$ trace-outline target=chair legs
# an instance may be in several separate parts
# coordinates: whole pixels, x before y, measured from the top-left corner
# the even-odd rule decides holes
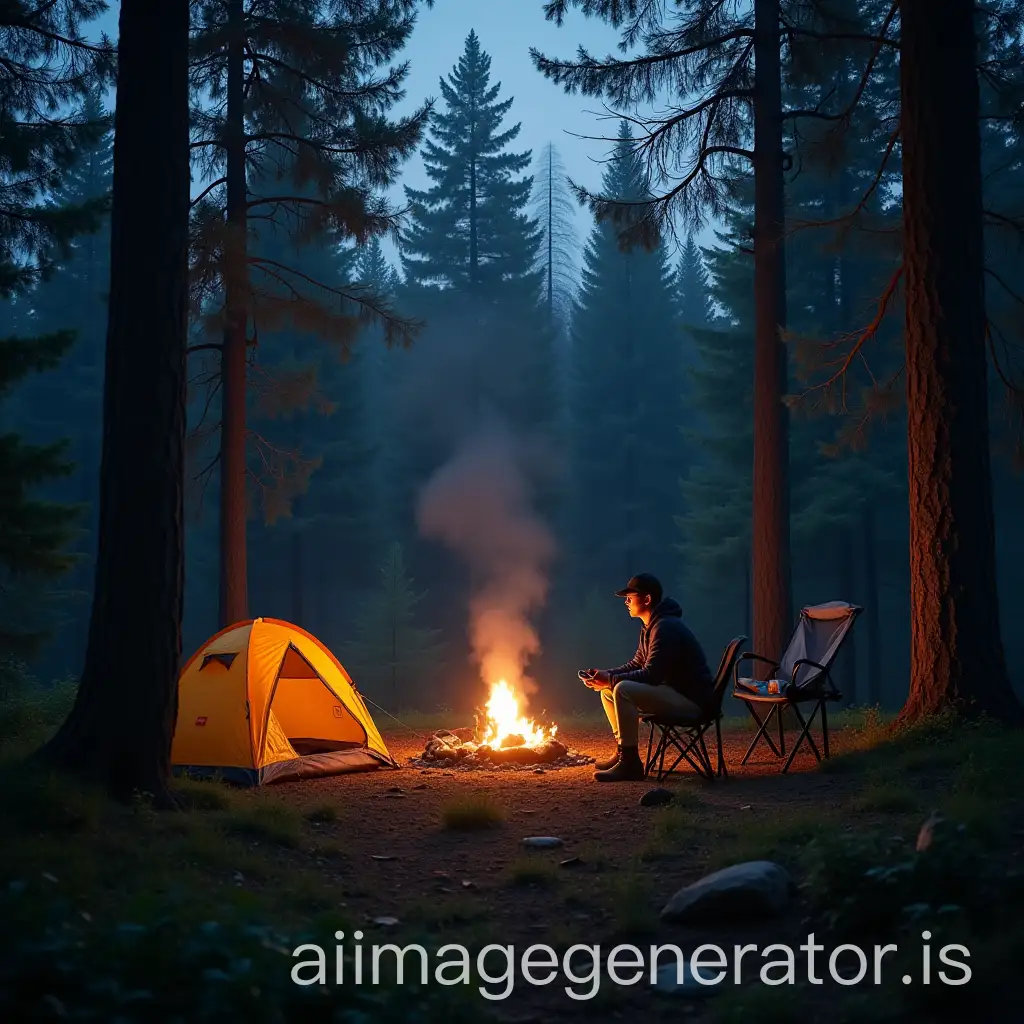
[[[750,702],[744,702],[759,727],[742,760],[741,764],[745,765],[758,743],[763,739],[777,758],[786,757],[786,750],[782,714],[785,708],[791,709],[801,727],[800,733],[785,762],[782,773],[788,772],[802,744],[806,740],[818,762],[829,757],[828,727],[826,703],[824,699],[817,700],[809,717],[805,720],[797,702],[780,701],[772,704],[768,713],[762,720]],[[818,749],[810,730],[819,711],[821,715],[823,753]],[[778,726],[779,745],[777,746],[767,731],[774,717]]]
[[[772,704],[769,712],[763,720],[759,716],[750,702],[743,701],[746,707],[759,726],[758,730],[750,744],[740,764],[745,765],[759,741],[763,738],[777,758],[785,756],[784,733],[783,724],[780,711],[781,703]],[[780,747],[776,747],[772,737],[766,732],[772,721],[773,717],[777,717]]]
[[[684,759],[696,773],[709,780],[716,778],[716,770],[706,745],[705,734],[710,727],[710,722],[698,727],[685,728],[651,722],[651,732],[649,737],[646,771],[648,775],[657,763],[656,781],[660,781],[674,772]],[[720,721],[716,719],[717,761],[717,776],[728,777],[722,749]],[[665,761],[670,746],[677,755],[666,770]],[[654,740],[655,730],[660,732],[656,746]]]
[[[829,755],[827,727],[827,713],[824,700],[818,700],[806,722],[800,712],[798,705],[792,704],[794,712],[803,728],[783,768],[783,774],[788,771],[802,742],[806,738],[818,762],[822,762],[822,755],[819,751],[810,732],[815,717],[821,710],[824,755],[827,759]]]

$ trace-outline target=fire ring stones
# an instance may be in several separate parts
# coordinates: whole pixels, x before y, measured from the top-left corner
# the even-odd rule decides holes
[[[544,771],[556,768],[572,767],[593,764],[594,758],[569,748],[563,743],[553,737],[537,747],[530,747],[514,742],[518,737],[509,737],[501,747],[475,743],[473,729],[441,730],[436,732],[428,739],[423,754],[410,758],[410,763],[421,768],[442,768],[466,770],[484,769]]]

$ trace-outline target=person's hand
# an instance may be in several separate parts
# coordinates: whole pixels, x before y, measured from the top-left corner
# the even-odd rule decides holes
[[[605,670],[596,670],[592,676],[593,682],[598,685],[593,686],[596,689],[602,689],[609,688],[612,684],[610,673]]]

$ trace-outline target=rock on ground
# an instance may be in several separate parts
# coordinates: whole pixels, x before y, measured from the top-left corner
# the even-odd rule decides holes
[[[785,909],[789,902],[793,886],[790,876],[780,865],[769,861],[751,861],[734,865],[708,875],[676,892],[661,911],[661,918],[666,921],[691,924],[715,924],[726,920],[735,921],[773,916]]]

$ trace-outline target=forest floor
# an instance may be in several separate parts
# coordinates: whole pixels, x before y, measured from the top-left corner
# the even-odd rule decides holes
[[[641,807],[639,799],[655,782],[596,784],[592,765],[544,771],[453,771],[407,765],[424,741],[406,731],[385,732],[385,740],[402,769],[283,784],[260,791],[238,791],[212,783],[184,782],[178,786],[188,810],[173,815],[107,805],[98,796],[15,775],[0,797],[0,886],[15,884],[42,899],[58,897],[79,930],[143,918],[171,902],[180,917],[197,921],[242,914],[327,949],[330,985],[334,983],[334,928],[363,931],[362,945],[419,942],[429,949],[460,942],[475,956],[488,942],[515,947],[517,970],[511,995],[491,1002],[478,995],[479,977],[457,994],[473,1003],[469,1020],[492,1014],[508,1021],[624,1020],[640,1012],[647,1021],[816,1020],[941,1020],[967,1006],[976,1012],[1024,952],[1024,927],[996,925],[1005,906],[1022,907],[1022,886],[1010,879],[1024,847],[1024,809],[1016,783],[1024,741],[1019,735],[938,725],[894,741],[873,717],[847,713],[837,722],[831,759],[820,767],[807,751],[783,777],[778,762],[762,754],[739,767],[752,733],[746,722],[730,720],[724,735],[729,778],[707,782],[685,773],[662,782],[675,796],[666,807]],[[560,956],[573,944],[599,945],[605,956],[615,944],[676,944],[688,955],[696,946],[789,943],[796,951],[812,930],[827,947],[816,970],[827,978],[827,950],[843,941],[902,943],[897,963],[920,962],[920,923],[908,930],[908,914],[929,923],[944,903],[946,941],[968,944],[976,977],[967,987],[873,984],[850,987],[758,984],[757,952],[744,961],[744,984],[700,998],[656,991],[645,978],[634,986],[615,985],[602,970],[594,998],[572,999],[564,989],[590,993],[594,980],[573,983],[562,968],[548,987],[529,985],[517,962],[530,944],[547,944]],[[679,888],[722,866],[764,857],[790,870],[800,889],[789,911],[773,919],[695,928],[661,922],[658,912]],[[606,726],[577,717],[560,725],[560,737],[572,748],[602,759],[611,749]],[[936,808],[960,826],[939,842],[945,860],[913,853],[920,826]],[[526,850],[521,841],[528,836],[558,836],[564,843],[551,850]],[[590,961],[583,955],[571,968],[584,980]],[[497,978],[505,969],[497,956],[485,968]],[[804,954],[797,952],[797,982],[806,976]],[[418,957],[406,956],[406,970],[418,975]],[[504,991],[504,982],[484,985],[492,993]]]

